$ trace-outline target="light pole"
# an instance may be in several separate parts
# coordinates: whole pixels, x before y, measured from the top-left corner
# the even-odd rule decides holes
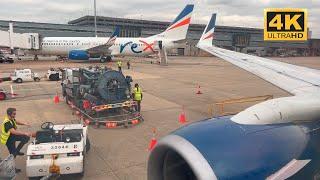
[[[95,37],[97,37],[97,24],[96,11],[96,0],[94,0],[94,19],[95,33]]]

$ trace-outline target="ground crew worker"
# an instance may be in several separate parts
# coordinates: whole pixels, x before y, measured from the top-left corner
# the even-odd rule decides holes
[[[131,60],[127,61],[127,69],[130,69],[130,64],[131,66],[130,61]]]
[[[137,102],[136,109],[139,113],[141,110],[141,102],[143,97],[142,90],[139,86],[138,83],[136,83],[134,88],[133,91],[133,95],[134,101],[135,101]]]
[[[9,152],[11,154],[15,157],[18,155],[18,156],[22,156],[25,154],[24,153],[20,151],[24,145],[28,142],[32,133],[23,132],[18,130],[17,129],[17,125],[25,125],[29,126],[29,124],[18,121],[15,119],[16,115],[16,109],[14,108],[7,108],[7,113],[1,126],[1,133],[0,138],[1,144],[2,144],[6,145]],[[20,142],[16,148],[16,144],[15,146],[16,141],[20,141]],[[16,169],[17,173],[21,172],[21,169]]]
[[[122,66],[122,62],[120,60],[118,61],[117,62],[119,72],[123,71],[121,70]]]

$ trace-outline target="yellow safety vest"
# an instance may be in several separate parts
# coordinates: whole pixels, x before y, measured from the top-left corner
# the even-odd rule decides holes
[[[122,66],[122,62],[120,61],[117,62],[118,67],[121,67]]]
[[[5,116],[4,120],[1,126],[1,134],[0,138],[1,144],[4,144],[5,145],[10,135],[10,131],[6,132],[5,131],[5,124],[6,122],[10,122],[12,125],[12,122],[15,129],[17,128],[16,123],[15,121],[11,121],[8,116]]]
[[[134,91],[134,100],[139,101],[143,100],[142,99],[142,89],[140,87],[136,88],[135,86]]]

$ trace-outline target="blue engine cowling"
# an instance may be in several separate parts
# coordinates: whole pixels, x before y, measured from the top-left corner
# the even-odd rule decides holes
[[[69,60],[89,60],[89,55],[87,51],[81,50],[71,50],[68,55]]]
[[[238,124],[232,121],[230,116],[210,119],[191,124],[177,130],[171,134],[161,139],[150,155],[148,163],[148,180],[181,180],[186,179],[191,180],[236,179],[265,179],[281,169],[294,159],[299,160],[311,160],[289,178],[292,179],[313,179],[319,177],[320,169],[320,122],[305,122],[300,124],[288,123],[284,124],[262,125],[244,125]]]

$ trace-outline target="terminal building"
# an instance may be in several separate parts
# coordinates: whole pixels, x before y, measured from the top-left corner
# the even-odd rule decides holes
[[[291,56],[320,55],[320,46],[319,39],[310,39],[307,41],[288,42],[280,41],[263,41],[263,29],[241,27],[217,26],[215,30],[215,35],[213,44],[224,48],[262,56],[279,56],[277,55]],[[94,36],[94,16],[85,16],[71,21],[66,24],[58,24],[14,21],[14,32],[19,33],[39,33],[41,37],[51,36],[49,37],[86,36]],[[105,17],[97,16],[97,32],[99,37],[110,36],[116,26],[120,26],[121,30],[120,37],[148,37],[162,32],[169,26],[170,22],[153,21],[145,20]],[[201,51],[197,48],[195,46],[201,36],[206,25],[195,24],[191,24],[188,32],[186,45],[182,48],[172,50],[169,54],[174,55],[198,56],[209,55],[206,53]],[[0,30],[8,30],[9,22],[0,20]]]

